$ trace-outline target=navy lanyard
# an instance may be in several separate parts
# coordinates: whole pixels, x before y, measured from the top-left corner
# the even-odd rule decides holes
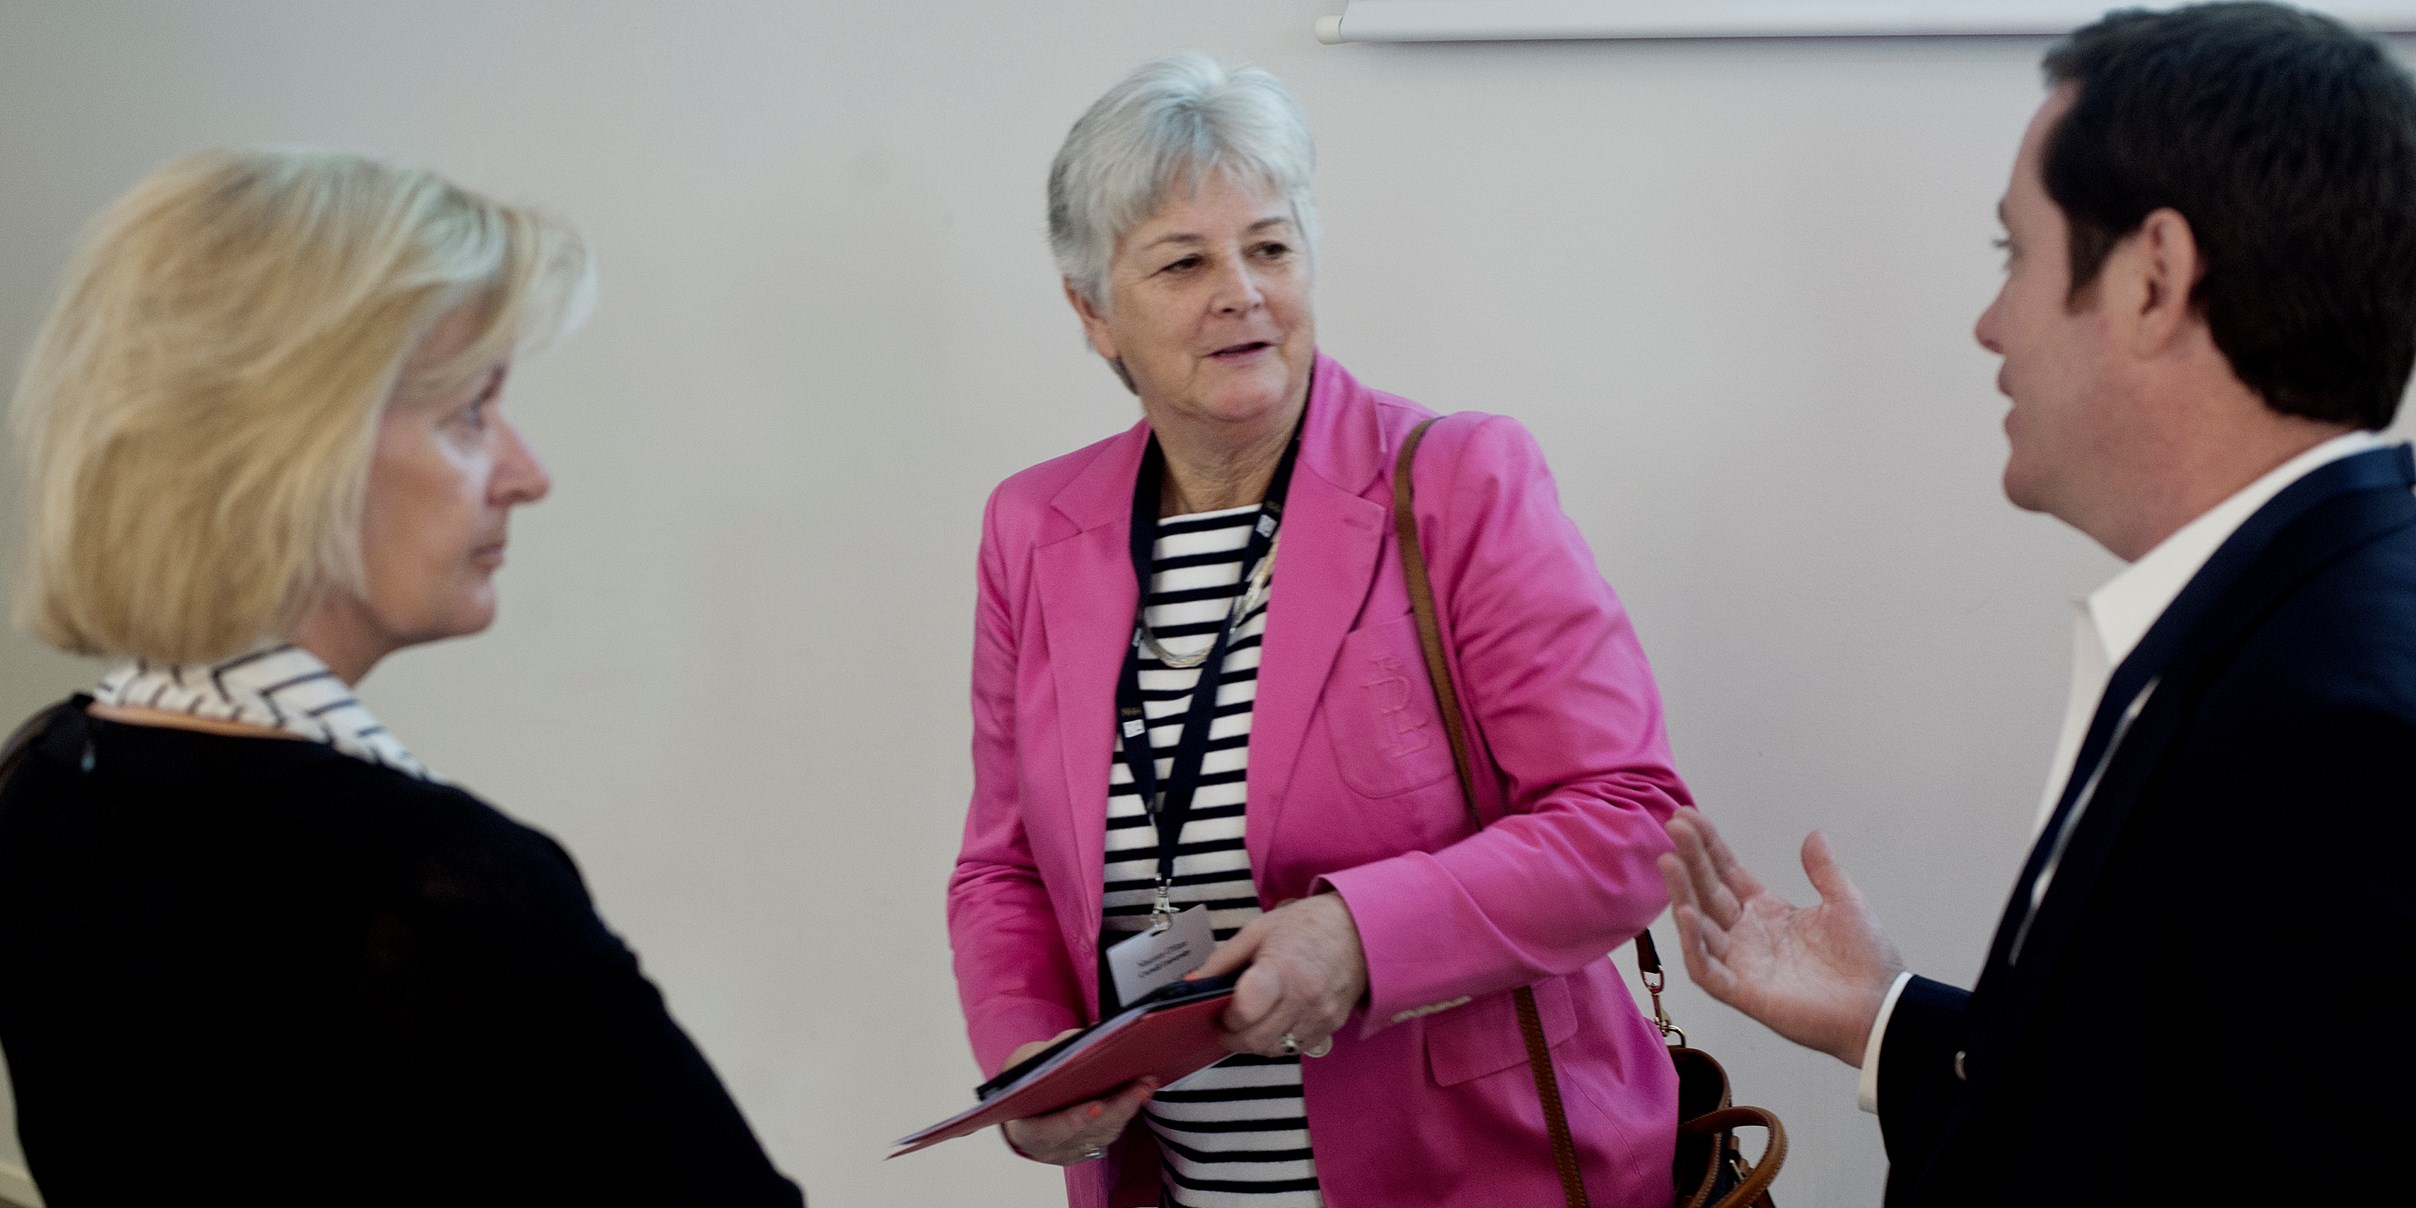
[[[1149,600],[1158,515],[1165,466],[1163,454],[1153,434],[1145,451],[1136,482],[1131,517],[1130,546],[1138,598],[1134,628],[1117,690],[1120,748],[1134,785],[1155,827],[1158,844],[1157,885],[1152,917],[1161,924],[1172,914],[1171,889],[1182,830],[1189,817],[1209,741],[1228,647],[1243,618],[1237,603],[1247,597],[1247,585],[1262,560],[1270,556],[1300,444],[1297,426],[1273,474],[1245,550],[1237,595],[1199,671],[1165,785],[1160,786],[1140,684],[1142,629]]]

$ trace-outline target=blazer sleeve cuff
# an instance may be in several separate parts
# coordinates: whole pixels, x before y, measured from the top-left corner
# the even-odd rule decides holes
[[[981,1013],[979,1024],[971,1029],[977,1062],[986,1077],[995,1076],[1016,1048],[1037,1040],[1049,1039],[1070,1028],[1081,1026],[1082,1020],[1062,1004],[1034,999],[1022,998],[999,1001]]]
[[[1860,1110],[1874,1114],[1878,1112],[1879,1078],[1878,1072],[1886,1032],[1899,999],[1913,975],[1908,971],[1899,973],[1888,989],[1870,1031],[1860,1069],[1857,1099]]]
[[[1411,852],[1318,877],[1311,892],[1330,889],[1340,894],[1353,915],[1367,967],[1368,989],[1360,1036],[1373,1034],[1392,1024],[1464,1004],[1475,991],[1446,979],[1468,980],[1472,948],[1462,931],[1438,919],[1436,909],[1420,910],[1415,904],[1449,901],[1448,876],[1430,853]]]
[[[1961,1079],[1956,1067],[1965,1041],[1965,1021],[1971,992],[1916,975],[1905,982],[1883,1033],[1881,1072],[1876,1099],[1884,1130],[1893,1116],[1902,1116],[1909,1109],[1919,1114],[1920,1105],[1933,1100],[1937,1091]]]

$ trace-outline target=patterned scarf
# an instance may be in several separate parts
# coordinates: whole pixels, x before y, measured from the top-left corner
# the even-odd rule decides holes
[[[120,665],[104,677],[94,694],[96,701],[114,706],[150,708],[272,728],[333,747],[344,754],[432,782],[444,783],[381,725],[347,685],[315,655],[289,643],[271,640],[221,662],[160,666],[139,659]]]

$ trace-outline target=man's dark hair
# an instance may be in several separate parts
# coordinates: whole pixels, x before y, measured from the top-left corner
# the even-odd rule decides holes
[[[2123,10],[2078,31],[2049,51],[2043,65],[2050,86],[2075,85],[2077,101],[2044,141],[2043,186],[2069,222],[2072,298],[2077,303],[2094,283],[2114,245],[2167,206],[2188,220],[2205,268],[2191,295],[2237,376],[2277,412],[2378,430],[2392,422],[2416,356],[2416,87],[2378,43],[2326,17],[2267,3],[2216,3],[2157,13]]]

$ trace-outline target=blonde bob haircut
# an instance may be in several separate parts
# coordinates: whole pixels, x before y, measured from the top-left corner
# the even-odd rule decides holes
[[[501,357],[561,335],[580,320],[593,294],[593,264],[582,238],[555,218],[474,195],[433,174],[343,153],[232,148],[203,152],[157,170],[97,217],[64,273],[56,303],[31,347],[14,400],[30,530],[17,619],[35,635],[63,651],[181,663],[218,659],[291,629],[329,592],[362,590],[361,521],[377,422],[389,397],[457,391]],[[441,317],[466,306],[477,319],[475,335],[459,355],[403,376],[413,350]]]

